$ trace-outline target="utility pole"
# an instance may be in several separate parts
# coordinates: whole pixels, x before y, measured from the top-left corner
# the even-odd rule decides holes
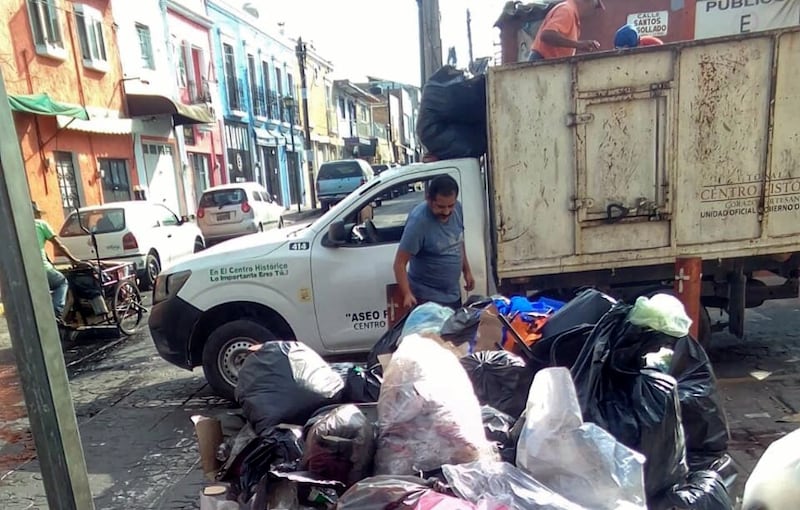
[[[311,208],[316,209],[317,200],[314,173],[314,160],[312,148],[308,102],[308,93],[306,73],[307,47],[300,36],[297,41],[296,50],[301,80],[301,89],[302,111],[304,122],[305,141],[304,146],[306,153],[307,168],[308,174]]]
[[[471,14],[470,9],[466,10],[467,31],[468,45],[469,56],[469,60],[470,68],[474,64],[473,46],[471,27]]]
[[[440,13],[438,0],[417,0],[419,9],[420,43],[421,69],[422,87],[426,83],[430,76],[442,67],[442,46],[440,32]]]
[[[55,318],[35,230],[28,185],[4,81],[0,72],[0,214],[4,219],[0,224],[0,245],[4,246],[4,256],[0,258],[0,287],[5,300],[6,318],[40,468],[49,508],[61,510],[90,510],[94,508],[85,461]]]

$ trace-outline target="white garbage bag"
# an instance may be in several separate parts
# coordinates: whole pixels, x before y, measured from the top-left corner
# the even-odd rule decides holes
[[[771,444],[763,454],[746,483],[743,498],[742,510],[779,510],[797,508],[800,503],[800,428]]]
[[[645,457],[617,442],[611,434],[595,424],[583,422],[574,384],[567,368],[546,368],[537,374],[529,392],[525,424],[518,442],[517,465],[546,487],[580,505],[596,510],[645,509],[644,467]]]

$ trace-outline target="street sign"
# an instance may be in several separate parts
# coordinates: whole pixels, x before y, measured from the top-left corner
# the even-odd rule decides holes
[[[789,0],[775,0],[768,2],[758,2],[746,0],[699,0],[696,5],[695,38],[699,39],[724,36],[790,27],[800,24],[800,2]]]
[[[627,19],[628,24],[634,25],[637,29],[640,36],[646,36],[662,37],[667,35],[669,23],[669,11],[657,11],[655,12],[647,12],[630,14]]]

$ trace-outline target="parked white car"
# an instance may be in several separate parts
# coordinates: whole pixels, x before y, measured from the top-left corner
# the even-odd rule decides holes
[[[135,263],[138,277],[143,288],[151,288],[162,267],[171,264],[186,256],[204,249],[205,243],[202,233],[196,224],[189,222],[188,218],[180,218],[164,205],[140,201],[127,201],[80,208],[80,222],[77,212],[72,212],[66,219],[59,232],[59,236],[67,248],[77,257],[83,260],[96,260],[97,256],[89,234],[84,231],[82,226],[95,233],[101,260],[127,260]],[[55,263],[68,263],[67,258],[56,257]]]
[[[206,239],[209,243],[222,241],[244,235],[266,230],[273,227],[282,228],[284,210],[267,191],[263,186],[252,182],[247,182],[218,186],[207,189],[201,197],[196,215],[198,224]]]

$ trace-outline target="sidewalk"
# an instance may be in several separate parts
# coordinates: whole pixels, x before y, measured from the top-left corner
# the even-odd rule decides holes
[[[290,225],[314,220],[324,214],[320,208],[314,209],[310,209],[306,206],[302,206],[299,213],[295,205],[294,207],[287,210],[282,216],[286,225]]]

